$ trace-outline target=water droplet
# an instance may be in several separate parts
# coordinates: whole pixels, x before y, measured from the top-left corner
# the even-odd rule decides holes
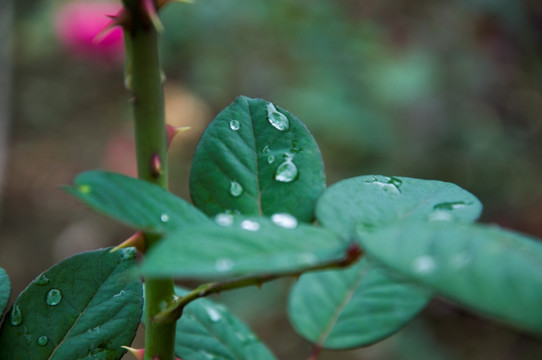
[[[20,325],[22,323],[23,317],[22,312],[19,307],[18,305],[14,305],[11,312],[10,317],[10,321],[11,325],[16,326]]]
[[[459,252],[461,253],[454,254],[450,260],[450,262],[454,267],[459,268],[463,267],[470,263],[471,259],[469,255],[463,252]]]
[[[207,308],[206,309],[208,314],[211,321],[216,322],[220,320],[222,318],[220,314],[216,309],[209,307]]]
[[[242,229],[250,231],[257,231],[260,229],[260,225],[258,222],[250,220],[243,220],[240,225]]]
[[[223,272],[231,270],[234,266],[234,262],[230,259],[226,258],[220,258],[222,259],[218,259],[215,263],[215,269],[220,272]]]
[[[135,258],[136,256],[136,249],[133,247],[129,247],[121,249],[122,253],[122,260],[130,260]]]
[[[236,197],[237,197],[241,196],[244,191],[243,187],[237,182],[236,181],[232,181],[230,185],[229,192],[231,196]]]
[[[61,302],[62,298],[62,294],[60,290],[56,289],[52,289],[47,293],[46,300],[47,304],[51,306],[55,306],[59,304]]]
[[[469,202],[469,204],[463,201],[458,201],[456,202],[446,202],[437,204],[432,208],[435,210],[441,210],[450,211],[465,207],[466,206],[471,204]]]
[[[315,264],[318,260],[316,256],[312,253],[303,253],[299,255],[299,261],[307,265],[311,265]]]
[[[268,164],[272,164],[275,160],[275,156],[273,155],[269,155],[267,158],[267,160]]]
[[[50,280],[43,274],[35,281],[35,284],[42,286],[42,285],[46,285],[48,284]]]
[[[125,293],[124,289],[123,291],[122,289],[121,291],[113,296],[113,298],[119,297],[124,295]]]
[[[40,336],[37,341],[37,342],[40,346],[44,346],[47,345],[48,341],[48,338],[45,336]]]
[[[229,124],[229,126],[231,130],[236,131],[240,129],[240,122],[237,120],[231,120]]]
[[[222,226],[230,226],[233,224],[234,220],[234,216],[230,214],[224,213],[216,215],[215,219],[216,223]]]
[[[287,213],[277,213],[272,215],[271,220],[276,224],[284,228],[290,229],[294,229],[298,226],[298,222],[296,218],[293,216]]]
[[[296,166],[293,162],[293,154],[285,154],[285,158],[284,162],[279,165],[275,173],[275,180],[280,182],[284,182],[286,183],[294,181],[298,175],[298,170]]]
[[[268,154],[270,153],[270,149],[268,145],[267,145],[262,149],[262,153],[264,154]]]
[[[439,210],[435,211],[434,211],[427,216],[429,217],[427,217],[429,221],[454,221],[455,218],[454,218],[453,214],[448,211]]]
[[[378,186],[385,191],[389,193],[399,194],[401,191],[402,180],[398,178],[394,177],[381,179],[375,176],[370,180],[366,181],[366,183],[368,183],[373,184]]]
[[[164,213],[160,215],[160,221],[164,223],[167,223],[170,219],[169,215],[166,213]]]
[[[76,190],[82,194],[87,194],[91,193],[92,189],[91,186],[87,185],[78,185]]]
[[[434,259],[430,256],[426,255],[422,256],[420,256],[415,259],[413,265],[415,273],[416,272],[423,275],[431,273],[435,268],[436,266]]]
[[[268,120],[270,124],[278,130],[281,131],[285,131],[289,130],[289,122],[288,118],[277,110],[274,104],[270,103],[267,106],[267,110]]]

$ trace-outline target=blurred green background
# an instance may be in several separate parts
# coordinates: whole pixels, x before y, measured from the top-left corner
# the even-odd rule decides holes
[[[321,147],[330,184],[350,176],[374,173],[451,181],[476,194],[485,205],[483,220],[542,237],[542,97],[542,2],[538,0],[273,0],[198,0],[194,5],[170,4],[161,15],[165,30],[162,37],[163,66],[167,76],[166,99],[168,122],[181,126],[192,125],[192,130],[176,138],[170,152],[172,191],[189,199],[187,181],[191,157],[204,126],[239,94],[265,98],[294,113],[308,126]],[[2,58],[0,65],[0,153],[1,217],[0,264],[12,277],[15,295],[45,268],[75,252],[117,244],[132,231],[96,215],[57,189],[59,185],[70,183],[78,172],[99,167],[133,174],[134,164],[131,138],[129,94],[123,88],[122,64],[112,60],[72,55],[55,34],[55,16],[67,0],[2,0],[0,11]],[[478,317],[442,300],[435,300],[420,317],[397,335],[380,344],[356,351],[323,353],[320,359],[542,359],[542,341]],[[278,282],[259,291],[253,289],[219,296],[251,324],[282,360],[308,358],[311,346],[292,332],[284,314],[288,282]]]

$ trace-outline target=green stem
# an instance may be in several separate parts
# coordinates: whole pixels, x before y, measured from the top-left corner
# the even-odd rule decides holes
[[[128,82],[133,93],[133,99],[135,139],[138,173],[138,177],[167,189],[167,153],[162,76],[158,54],[158,33],[152,25],[140,0],[123,0],[130,22],[124,25],[127,50],[127,71],[131,72]],[[173,299],[174,293],[173,279],[145,279],[145,360],[149,360],[157,358],[163,360],[174,360],[175,321],[167,323],[157,323],[152,321],[153,317],[160,312],[162,307]],[[146,234],[148,248],[152,247],[160,238]]]
[[[228,281],[221,283],[210,283],[202,285],[187,294],[181,298],[178,298],[169,304],[167,308],[155,315],[152,321],[156,323],[170,323],[175,321],[181,317],[184,307],[196,299],[230,290],[253,286],[260,286],[264,283],[281,278],[290,277],[299,278],[302,274],[306,272],[328,270],[347,267],[356,262],[363,254],[357,244],[352,244],[343,258],[326,262],[295,271],[278,274],[268,274],[249,276]]]

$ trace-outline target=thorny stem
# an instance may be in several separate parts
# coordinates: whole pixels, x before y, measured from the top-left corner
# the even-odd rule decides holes
[[[129,86],[133,96],[134,123],[138,177],[167,189],[167,158],[163,87],[158,54],[158,33],[151,23],[148,9],[144,5],[145,0],[122,0],[125,9],[123,25],[127,50],[127,66],[128,78],[124,80]],[[145,337],[145,360],[158,358],[162,360],[174,360],[175,321],[167,323],[158,323],[150,321],[160,310],[160,305],[170,302],[174,295],[174,286],[173,279],[145,279],[145,322],[146,326]],[[152,247],[160,238],[146,233],[147,248]]]
[[[328,270],[347,267],[357,261],[362,255],[362,251],[356,243],[352,243],[348,248],[343,258],[322,263],[301,270],[277,274],[269,274],[249,276],[220,283],[211,283],[202,285],[190,292],[184,296],[173,301],[164,310],[157,314],[152,318],[152,322],[157,323],[169,323],[181,318],[184,307],[196,299],[225,291],[252,286],[260,286],[264,283],[281,278],[291,277],[298,278],[305,272],[324,270]]]
[[[322,347],[318,345],[314,346],[314,347],[312,352],[307,360],[317,360],[321,352],[322,348]]]

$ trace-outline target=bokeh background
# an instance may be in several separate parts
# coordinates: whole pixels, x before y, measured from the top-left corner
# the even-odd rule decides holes
[[[486,206],[481,220],[542,237],[542,1],[531,0],[198,0],[194,5],[172,4],[163,11],[162,57],[166,80],[167,119],[172,124],[193,127],[174,141],[170,152],[171,190],[188,199],[188,175],[193,151],[206,124],[238,95],[266,98],[297,115],[309,127],[321,147],[330,184],[347,177],[374,173],[451,181],[476,194]],[[11,275],[15,295],[43,270],[75,252],[116,244],[131,234],[131,230],[96,215],[58,189],[83,170],[99,168],[134,174],[135,166],[131,136],[129,95],[123,88],[122,57],[115,34],[107,34],[99,45],[89,41],[89,34],[104,17],[94,17],[96,6],[106,6],[111,15],[120,2],[80,5],[88,12],[80,18],[73,13],[73,0],[1,0],[0,9],[0,264]],[[542,341],[472,314],[438,298],[413,322],[387,341],[361,350],[323,353],[320,359],[541,359]],[[307,359],[311,346],[293,332],[285,314],[287,280],[256,289],[222,295],[214,300],[226,302],[240,316],[245,318],[281,359]]]

